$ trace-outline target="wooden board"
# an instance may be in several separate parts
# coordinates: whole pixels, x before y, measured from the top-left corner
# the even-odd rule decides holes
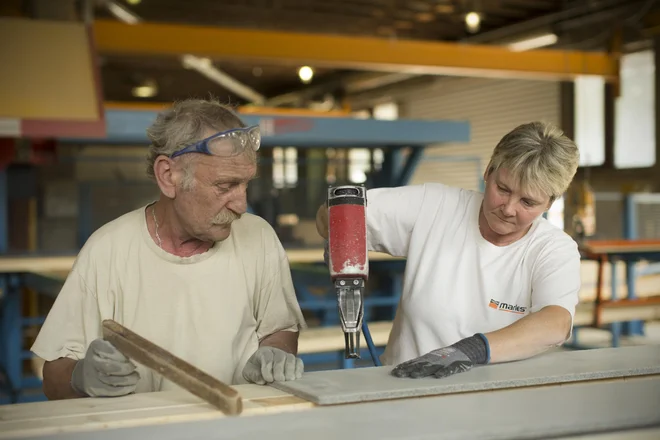
[[[100,118],[99,105],[94,77],[93,56],[90,49],[89,35],[84,23],[73,22],[38,20],[5,17],[0,19],[0,61],[3,67],[0,71],[0,117],[28,119],[95,121]]]
[[[646,240],[591,240],[585,241],[583,246],[585,250],[596,254],[619,253],[642,253],[640,252],[656,253],[660,252],[660,240],[644,239]]]
[[[136,394],[115,398],[87,398],[0,406],[0,439],[11,438],[30,438],[34,436],[85,431],[163,424],[178,422],[216,419],[228,417],[211,405],[183,390]],[[312,408],[313,404],[271,387],[247,384],[235,386],[243,398],[243,412],[239,417],[244,417],[288,411],[297,411]]]
[[[76,256],[0,256],[0,273],[44,272],[51,273],[56,273],[64,279],[73,266]],[[323,248],[313,249],[285,249],[290,263],[318,263],[323,262]],[[375,252],[369,252],[370,261],[401,260],[401,258],[393,257],[383,253]]]
[[[660,375],[660,345],[554,352],[517,362],[478,366],[469,371],[442,379],[428,378],[419,379],[397,378],[391,375],[392,366],[311,372],[296,381],[275,383],[274,387],[320,405],[340,404],[401,398],[427,396],[554,384],[560,384],[588,380],[597,380],[655,374]]]

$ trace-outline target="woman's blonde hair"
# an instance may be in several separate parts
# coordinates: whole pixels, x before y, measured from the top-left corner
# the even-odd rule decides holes
[[[486,171],[486,176],[501,168],[507,169],[521,188],[545,194],[553,201],[567,190],[577,170],[579,162],[579,149],[572,140],[565,136],[562,130],[551,124],[536,121],[518,126],[503,137],[495,148]]]

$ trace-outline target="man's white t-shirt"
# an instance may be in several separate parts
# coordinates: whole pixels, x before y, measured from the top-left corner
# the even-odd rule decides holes
[[[499,247],[485,240],[479,231],[478,220],[483,194],[440,184],[426,184],[393,188],[372,189],[367,192],[367,221],[369,249],[407,258],[402,294],[386,349],[381,359],[384,365],[395,365],[479,333],[486,333],[503,328],[529,314],[551,305],[564,307],[573,317],[580,287],[580,257],[576,241],[542,217],[538,218],[524,237],[509,245]]]
[[[232,223],[231,233],[227,239],[216,243],[208,252],[190,257],[180,257],[167,253],[157,246],[148,232],[144,206],[120,217],[98,229],[89,239],[81,250],[31,350],[38,356],[48,361],[66,357],[78,360],[83,358],[89,345],[94,339],[102,337],[102,320],[112,319],[222,381],[234,384],[243,383],[242,370],[250,356],[257,350],[260,339],[278,331],[298,331],[306,326],[294,292],[287,256],[271,226],[261,218],[247,213]],[[135,392],[157,391],[177,388],[175,384],[137,363],[140,378]]]

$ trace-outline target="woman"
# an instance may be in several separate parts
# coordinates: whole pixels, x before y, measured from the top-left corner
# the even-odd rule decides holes
[[[503,137],[494,150],[484,175],[486,192],[482,193],[434,183],[404,187],[371,189],[367,194],[367,220],[369,249],[407,258],[407,262],[402,295],[382,362],[387,365],[396,365],[391,374],[400,377],[442,377],[470,369],[473,365],[525,359],[562,344],[570,337],[580,284],[580,257],[576,243],[565,233],[548,222],[542,215],[567,189],[577,170],[579,158],[578,147],[556,127],[539,121],[519,126]],[[317,215],[317,227],[321,235],[327,238],[327,210],[323,205]]]

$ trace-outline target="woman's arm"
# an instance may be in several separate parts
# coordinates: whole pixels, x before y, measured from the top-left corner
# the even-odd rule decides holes
[[[546,351],[551,348],[561,345],[569,337],[572,324],[571,314],[565,308],[558,306],[547,306],[542,309],[523,318],[508,326],[496,331],[485,334],[490,346],[490,363],[514,361],[528,358]]]

